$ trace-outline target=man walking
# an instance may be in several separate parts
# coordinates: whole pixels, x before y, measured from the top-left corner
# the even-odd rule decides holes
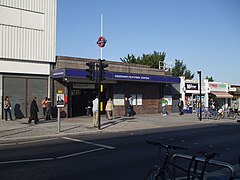
[[[41,103],[43,111],[43,115],[45,119],[46,113],[46,104],[48,100],[48,97],[45,97],[45,99],[43,99]]]
[[[30,110],[30,116],[28,121],[29,125],[33,119],[34,121],[34,123],[37,124],[39,123],[38,114],[39,111],[36,100],[38,98],[34,97],[33,98],[33,99],[31,103]]]
[[[126,117],[130,115],[129,112],[130,108],[130,104],[128,99],[129,98],[125,97],[124,102],[125,111],[125,115],[124,116]]]
[[[96,97],[93,101],[93,110],[92,108],[93,114],[93,127],[96,127],[97,129],[98,125],[98,118],[99,114],[98,105],[99,101],[98,103],[98,96],[96,96]]]
[[[133,107],[133,97],[131,95],[129,98],[130,109],[130,113],[129,116],[134,116],[135,114]]]
[[[179,110],[179,114],[181,115],[185,114],[183,112],[183,106],[184,106],[183,102],[181,98],[179,98],[178,104]]]
[[[165,98],[164,100],[164,96],[161,101],[162,110],[162,114],[163,116],[167,116],[168,114],[167,110],[166,112],[166,107],[168,104],[168,102]]]

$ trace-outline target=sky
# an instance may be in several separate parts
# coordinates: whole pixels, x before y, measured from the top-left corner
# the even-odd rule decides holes
[[[198,79],[197,71],[201,70],[203,79],[207,76],[212,76],[215,81],[222,82],[227,82],[231,84],[240,85],[240,0],[117,0],[57,0],[57,56],[66,56],[95,59],[100,59],[100,49],[97,45],[97,40],[101,32],[101,14],[103,14],[103,36],[107,39],[107,43],[103,50],[103,58],[107,60],[116,61],[120,62],[120,58],[126,57],[130,53],[137,57],[143,54],[153,53],[154,51],[166,53],[165,62],[175,63],[175,59],[183,60],[189,70],[196,75],[193,79]]]

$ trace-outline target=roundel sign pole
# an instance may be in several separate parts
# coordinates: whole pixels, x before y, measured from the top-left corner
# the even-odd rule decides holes
[[[97,112],[98,116],[98,129],[101,129],[101,115],[100,117],[101,109],[101,90],[100,92],[101,86],[101,67],[102,69],[101,65],[103,60],[103,48],[106,44],[107,40],[103,37],[103,15],[101,15],[101,34],[97,41],[97,44],[99,48],[100,46],[101,53],[101,57],[98,64],[98,68],[99,68],[98,72],[98,76],[97,80],[98,79],[97,83],[98,91],[98,114]]]

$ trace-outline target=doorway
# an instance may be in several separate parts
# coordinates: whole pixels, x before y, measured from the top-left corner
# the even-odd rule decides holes
[[[96,90],[92,89],[72,89],[72,116],[74,117],[79,116],[83,116],[87,114],[87,106],[91,106],[92,108],[92,102],[95,98],[97,93],[96,94]]]

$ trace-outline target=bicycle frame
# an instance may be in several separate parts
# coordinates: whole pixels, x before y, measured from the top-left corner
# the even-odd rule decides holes
[[[166,172],[169,177],[171,180],[175,180],[176,179],[176,175],[175,170],[177,169],[186,174],[187,175],[187,179],[190,180],[188,179],[194,178],[203,179],[204,171],[205,171],[204,169],[201,173],[197,173],[196,170],[197,170],[196,168],[198,167],[195,167],[193,172],[191,172],[190,168],[191,168],[190,164],[189,167],[187,169],[182,167],[181,167],[173,162],[172,162],[168,160],[166,160],[163,165],[162,167],[159,167],[162,171],[164,173]],[[172,169],[171,171],[169,166],[172,166],[173,167],[173,171]],[[167,174],[164,174],[164,175],[165,176]],[[192,162],[189,163],[192,164]]]
[[[175,169],[177,169],[183,172],[187,175],[187,179],[193,178],[203,179],[204,174],[208,160],[205,161],[204,166],[200,174],[199,172],[198,174],[197,169],[197,163],[199,162],[195,161],[196,156],[192,157],[188,166],[188,168],[184,168],[178,165],[173,161],[173,162],[169,160],[169,149],[165,147],[161,146],[159,146],[159,150],[161,154],[161,148],[164,148],[166,151],[166,155],[164,159],[163,163],[161,167],[159,165],[158,169],[161,171],[158,173],[163,173],[163,174],[165,178],[165,171],[171,180],[175,180],[176,176]],[[191,168],[193,164],[194,161],[194,171],[191,171]],[[173,170],[171,171],[169,166],[172,166],[173,168]]]

